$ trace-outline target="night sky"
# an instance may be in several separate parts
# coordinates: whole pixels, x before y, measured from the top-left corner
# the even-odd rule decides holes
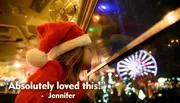
[[[164,17],[167,13],[177,8],[178,7],[180,7],[180,0],[99,0],[94,13],[97,13],[101,15],[110,16],[117,24],[116,28],[115,28],[113,33],[116,34],[121,34],[128,35],[133,37],[137,37]],[[105,10],[104,11],[100,9],[98,5],[110,6]]]
[[[99,13],[102,15],[108,16],[110,15],[113,20],[117,23],[116,28],[115,28],[113,33],[116,34],[120,34],[130,36],[136,38],[160,20],[169,12],[176,9],[176,8],[180,7],[180,0],[99,0],[99,5],[103,2],[108,2],[114,5],[115,9],[108,13],[106,12],[103,13],[99,11],[97,7],[95,13]],[[160,76],[167,77],[180,76],[180,36],[179,32],[180,28],[180,21],[175,24],[162,31],[131,50],[126,53],[110,63],[109,65],[112,66],[116,67],[116,63],[125,57],[130,55],[141,49],[152,51],[152,54],[155,58],[157,62],[158,66],[158,71],[157,75]],[[124,45],[114,44],[110,46],[114,48],[111,49],[116,51],[126,45]],[[179,40],[178,44],[177,42],[171,43],[171,40],[177,40],[175,39]],[[168,44],[171,44],[171,47],[168,46]]]

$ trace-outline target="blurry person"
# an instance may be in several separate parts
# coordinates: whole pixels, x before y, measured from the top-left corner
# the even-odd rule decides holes
[[[39,49],[33,49],[27,52],[26,58],[29,63],[33,66],[39,68],[35,73],[28,78],[27,84],[31,82],[36,83],[47,83],[48,80],[51,84],[55,84],[55,87],[57,82],[65,84],[74,84],[79,81],[79,73],[83,70],[89,69],[90,68],[91,60],[91,54],[87,47],[85,47],[91,43],[89,36],[84,34],[81,28],[79,27],[75,24],[71,22],[52,22],[54,23],[49,23],[37,26],[36,29],[40,38]],[[16,98],[15,103],[77,103],[82,101],[82,100],[86,102],[87,103],[93,103],[93,97],[92,93],[89,93],[89,90],[83,90],[80,86],[80,89],[76,90],[71,90],[69,89],[65,90],[61,90],[53,88],[54,89],[50,92],[53,94],[62,94],[64,93],[75,94],[75,98],[48,98],[49,96],[50,90],[21,90],[19,94],[18,94]]]

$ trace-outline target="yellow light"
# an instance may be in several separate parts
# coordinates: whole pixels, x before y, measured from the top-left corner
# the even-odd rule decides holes
[[[120,83],[116,83],[115,86],[120,86]]]
[[[110,94],[114,94],[113,90],[112,92],[111,90]]]
[[[74,0],[74,2],[78,3],[80,1],[78,0]]]
[[[73,20],[71,20],[71,22],[76,22]]]
[[[6,68],[10,68],[10,66],[6,66]]]
[[[171,43],[174,43],[174,40],[171,40]]]
[[[179,14],[180,8],[174,11],[169,12],[167,15],[165,15],[164,19],[168,22],[166,23],[172,24],[176,22],[180,19],[180,15]]]
[[[100,16],[97,15],[93,17],[97,20],[100,20]]]
[[[106,72],[110,73],[108,72],[112,73],[116,71],[113,69],[107,69]]]
[[[150,55],[152,52],[153,51],[149,51]]]
[[[21,64],[19,62],[15,62],[13,66],[16,68],[22,67],[21,66]]]
[[[53,10],[49,9],[49,13],[50,12]]]
[[[176,40],[177,44],[179,41],[177,38]]]
[[[95,22],[99,22],[100,18],[100,16],[98,15],[94,15],[93,18],[94,23]]]
[[[176,21],[174,15],[171,13],[170,12],[167,16],[168,21],[174,23]]]
[[[168,43],[168,47],[171,47],[170,43],[169,45]]]
[[[158,97],[161,97],[163,95],[160,93],[159,92]]]
[[[115,77],[118,77],[118,74],[116,74]]]

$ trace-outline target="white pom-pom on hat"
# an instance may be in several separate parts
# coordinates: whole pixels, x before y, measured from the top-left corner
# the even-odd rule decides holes
[[[26,55],[26,59],[27,61],[31,66],[40,68],[44,66],[47,62],[48,60],[47,56],[44,52],[39,50],[40,49],[35,48],[30,50],[29,50]]]

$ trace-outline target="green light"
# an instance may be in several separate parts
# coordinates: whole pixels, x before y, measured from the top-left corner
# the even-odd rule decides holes
[[[89,28],[90,33],[91,32],[95,31],[95,28]]]

